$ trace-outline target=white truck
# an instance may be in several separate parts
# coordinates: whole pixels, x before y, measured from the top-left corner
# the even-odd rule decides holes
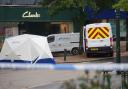
[[[110,23],[95,23],[93,24],[89,24],[83,27],[83,44],[84,52],[86,53],[87,57],[89,57],[95,54],[109,54],[109,56],[113,56],[113,40],[112,31]]]
[[[74,55],[80,54],[79,53],[79,44],[80,34],[78,33],[62,33],[60,34],[54,34],[48,35],[47,39],[48,39],[49,46],[51,50],[51,52],[61,52],[65,50],[65,48],[68,52],[69,51]]]

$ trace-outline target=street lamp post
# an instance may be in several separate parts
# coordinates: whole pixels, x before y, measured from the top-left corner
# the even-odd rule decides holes
[[[121,62],[120,57],[120,10],[118,9],[117,8],[115,12],[116,14],[116,63],[120,63]]]
[[[126,20],[126,51],[128,51],[128,17]]]

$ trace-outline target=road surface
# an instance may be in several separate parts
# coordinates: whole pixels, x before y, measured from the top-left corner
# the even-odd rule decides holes
[[[31,89],[35,87],[42,86],[43,86],[57,82],[61,82],[62,81],[71,79],[79,77],[83,75],[84,75],[84,71],[61,71],[45,70],[0,70],[0,89]]]

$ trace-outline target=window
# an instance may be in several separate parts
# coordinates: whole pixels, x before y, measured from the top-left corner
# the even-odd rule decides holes
[[[120,35],[121,37],[125,37],[126,35],[126,20],[124,19],[120,19]],[[109,23],[111,23],[112,29],[112,33],[115,34],[116,34],[116,20],[112,19],[111,20],[110,18]]]
[[[55,36],[50,36],[47,38],[48,42],[49,43],[54,42],[55,38]]]

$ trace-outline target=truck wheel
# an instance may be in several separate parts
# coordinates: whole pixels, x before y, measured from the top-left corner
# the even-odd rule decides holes
[[[76,55],[80,54],[79,53],[79,49],[77,48],[73,48],[71,52],[71,54]]]

